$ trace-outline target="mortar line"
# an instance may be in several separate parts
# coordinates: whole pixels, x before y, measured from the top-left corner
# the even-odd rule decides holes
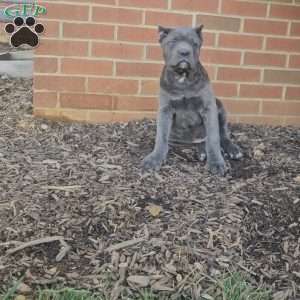
[[[118,41],[118,30],[119,26],[115,25],[114,28],[114,40],[117,41]]]
[[[115,60],[113,60],[113,75],[111,76],[116,77],[117,77],[117,66],[115,65],[117,65]]]
[[[92,5],[89,5],[89,22],[92,22]]]
[[[222,14],[222,0],[219,0],[218,7],[218,14]]]
[[[292,22],[290,19],[288,22],[288,27],[287,34],[290,38],[291,36],[292,38],[291,33]]]
[[[292,55],[288,54],[286,56],[285,68],[289,68],[289,67],[291,56]],[[290,69],[292,69],[291,67]]]
[[[270,16],[271,6],[271,1],[269,1],[267,5],[267,11],[266,18],[268,18],[269,20]]]

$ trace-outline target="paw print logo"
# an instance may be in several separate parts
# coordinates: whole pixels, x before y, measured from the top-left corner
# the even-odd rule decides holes
[[[5,29],[6,32],[11,35],[10,40],[11,45],[14,47],[18,47],[24,44],[28,45],[34,48],[34,47],[38,46],[39,42],[39,38],[38,34],[40,34],[44,32],[44,27],[41,23],[36,24],[36,22],[35,18],[30,16],[30,17],[25,18],[27,19],[25,20],[21,17],[17,17],[14,19],[14,23],[15,24],[11,23],[6,24]]]

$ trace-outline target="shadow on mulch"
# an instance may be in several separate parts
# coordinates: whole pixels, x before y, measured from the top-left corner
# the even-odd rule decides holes
[[[83,124],[57,123],[31,118],[32,108],[31,81],[0,79],[0,285],[7,286],[12,277],[19,277],[25,274],[25,282],[30,285],[62,282],[70,286],[96,289],[108,292],[122,290],[132,291],[139,287],[149,286],[155,291],[163,291],[173,296],[179,292],[184,296],[206,291],[210,284],[206,279],[207,275],[213,277],[234,269],[250,274],[253,283],[264,283],[275,292],[284,291],[288,295],[285,299],[300,299],[300,240],[299,236],[300,208],[300,164],[300,128],[239,125],[232,125],[233,138],[242,148],[246,158],[239,162],[228,162],[231,171],[225,178],[213,177],[207,171],[204,164],[196,161],[194,149],[172,148],[167,162],[159,174],[140,175],[139,167],[141,160],[153,147],[155,132],[155,121],[132,122],[125,124],[91,125]],[[9,256],[10,250],[27,242],[50,236],[61,236],[70,247],[57,262],[57,255],[64,247],[58,242],[44,243],[27,247]]]

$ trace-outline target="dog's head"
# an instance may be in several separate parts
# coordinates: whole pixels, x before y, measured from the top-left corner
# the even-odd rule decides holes
[[[202,33],[203,25],[195,28],[185,28],[185,27],[173,29],[159,26],[159,39],[163,52],[165,63],[168,67],[173,69],[178,75],[187,74],[196,67],[199,61],[200,48],[201,48],[203,41]]]

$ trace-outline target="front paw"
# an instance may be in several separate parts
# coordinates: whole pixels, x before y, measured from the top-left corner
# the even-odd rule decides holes
[[[153,170],[155,171],[159,171],[161,167],[163,160],[160,156],[154,153],[152,153],[147,156],[146,156],[142,162],[142,171],[145,172]]]
[[[222,157],[222,159],[210,161],[208,161],[208,167],[210,172],[214,175],[225,176],[226,172],[226,167],[224,159]]]

